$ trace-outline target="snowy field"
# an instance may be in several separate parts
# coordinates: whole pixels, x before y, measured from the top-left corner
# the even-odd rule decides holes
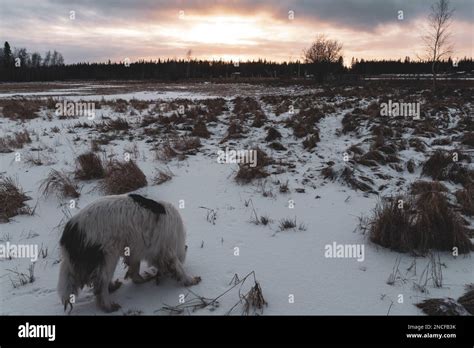
[[[132,159],[146,176],[148,184],[135,192],[152,199],[168,201],[179,207],[187,230],[188,253],[185,266],[189,273],[203,278],[198,285],[186,289],[170,279],[138,285],[123,279],[126,271],[120,262],[114,275],[124,283],[111,297],[123,307],[115,315],[165,315],[177,313],[205,315],[241,314],[246,307],[238,300],[258,281],[267,305],[250,313],[269,315],[423,315],[414,304],[429,298],[458,298],[474,280],[474,260],[469,253],[454,257],[450,251],[434,251],[433,257],[393,251],[371,242],[363,223],[382,198],[406,192],[412,183],[422,178],[422,165],[435,149],[463,149],[472,160],[472,147],[463,143],[460,121],[472,116],[472,96],[441,108],[419,94],[423,118],[429,115],[444,122],[442,126],[436,123],[430,136],[422,129],[416,136],[426,149],[417,150],[412,123],[425,121],[403,120],[410,124],[393,144],[397,146],[395,161],[376,160],[376,166],[357,160],[371,149],[376,136],[372,126],[390,125],[378,116],[379,124],[367,117],[375,104],[407,97],[402,90],[391,91],[350,88],[327,91],[302,87],[273,87],[253,85],[175,85],[168,87],[148,85],[141,90],[119,83],[113,85],[71,84],[49,90],[42,88],[10,92],[3,88],[0,93],[0,103],[12,100],[43,102],[36,117],[22,119],[0,116],[0,134],[3,146],[0,155],[1,177],[13,177],[30,199],[25,203],[35,212],[13,216],[0,224],[0,243],[36,245],[41,252],[34,265],[34,280],[29,277],[30,260],[26,258],[0,258],[0,315],[63,315],[64,311],[56,292],[60,259],[58,243],[64,225],[68,218],[102,195],[101,180],[80,180],[74,177],[76,157],[92,149],[105,163],[109,160]],[[272,160],[264,169],[268,176],[242,183],[235,180],[240,165],[233,163],[218,163],[218,150],[262,149]],[[41,185],[53,168],[66,173],[77,186],[79,198],[42,194]],[[66,102],[94,102],[94,118],[85,115],[59,117],[50,104]],[[103,314],[95,305],[93,293],[86,286],[80,294],[71,315]],[[350,257],[328,257],[327,247],[337,245],[363,246],[363,254]],[[437,286],[428,272],[437,261],[442,273],[442,286]],[[30,140],[20,144],[8,143],[17,133],[28,131]],[[172,175],[170,180],[161,183],[155,179],[160,170]],[[192,312],[192,305],[202,296],[209,304]],[[306,112],[315,124],[294,125]],[[353,114],[358,127],[352,131],[347,125],[347,114]],[[462,184],[446,181],[445,186],[452,192],[462,188]],[[202,146],[179,146],[195,136]],[[353,180],[345,180],[341,173],[347,167],[352,169]],[[127,125],[118,130],[110,121],[124,119]],[[198,131],[196,125],[202,119],[210,135]],[[270,127],[282,135],[266,141]],[[283,219],[296,222],[296,227],[282,228]],[[263,216],[269,218],[268,224],[254,222]],[[464,219],[474,228],[472,216],[464,215]],[[336,175],[323,175],[328,165]],[[141,273],[154,272],[142,263]],[[302,144],[313,136],[314,146]],[[385,145],[393,140],[386,134]],[[413,164],[412,170],[406,170],[408,162]],[[253,272],[244,282],[237,282]],[[447,137],[451,140],[435,142]]]

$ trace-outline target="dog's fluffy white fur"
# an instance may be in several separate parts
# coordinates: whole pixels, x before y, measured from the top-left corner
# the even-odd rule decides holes
[[[179,211],[170,204],[162,201],[156,202],[136,194],[107,196],[103,197],[88,205],[68,221],[60,241],[62,257],[58,285],[58,292],[65,309],[71,302],[71,295],[77,296],[79,289],[86,285],[93,285],[97,303],[104,311],[116,311],[120,306],[110,301],[109,292],[115,290],[120,283],[112,283],[112,277],[121,255],[129,268],[127,274],[136,284],[145,281],[139,274],[140,262],[144,260],[158,269],[158,274],[170,274],[187,287],[200,282],[200,277],[192,277],[185,272],[183,265],[186,255],[185,230]]]

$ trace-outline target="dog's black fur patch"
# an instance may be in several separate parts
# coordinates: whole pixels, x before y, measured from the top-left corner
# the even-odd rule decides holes
[[[166,211],[163,205],[155,201],[136,194],[129,194],[128,196],[131,198],[142,207],[149,210],[159,217],[160,214],[166,215]]]
[[[70,260],[75,272],[75,279],[81,284],[76,284],[81,287],[90,282],[94,271],[98,269],[104,263],[105,257],[104,253],[100,245],[87,243],[85,232],[81,230],[77,223],[69,221],[65,227],[59,244],[64,247],[68,254]]]

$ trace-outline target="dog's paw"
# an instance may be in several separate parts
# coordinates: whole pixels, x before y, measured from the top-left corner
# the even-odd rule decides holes
[[[190,286],[195,285],[201,282],[201,278],[200,276],[197,276],[193,277],[186,281],[184,285],[186,286]]]
[[[135,284],[142,284],[148,281],[140,275],[136,275],[132,277],[132,282]]]
[[[116,281],[110,283],[109,286],[109,292],[111,293],[115,291],[121,287],[122,283],[122,282],[117,279],[118,280],[114,280]]]
[[[100,306],[103,311],[107,313],[110,313],[118,311],[121,307],[118,303],[115,303],[113,302],[109,305],[102,305]]]

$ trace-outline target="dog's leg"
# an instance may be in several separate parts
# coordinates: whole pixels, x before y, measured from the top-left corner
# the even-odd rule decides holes
[[[110,282],[108,287],[109,293],[113,293],[114,292],[121,287],[122,283],[122,282],[117,279],[114,281],[112,281]]]
[[[160,280],[164,275],[164,273],[159,269],[157,269],[157,272],[155,276],[155,281],[156,285],[159,285],[160,281]]]
[[[154,277],[145,277],[141,276],[139,272],[140,270],[140,262],[139,258],[138,260],[129,259],[128,261],[128,265],[129,267],[125,276],[126,279],[131,278],[134,283],[137,284],[141,284],[146,282],[152,279]]]
[[[181,283],[185,286],[190,286],[198,284],[201,280],[201,277],[197,276],[192,276],[188,275],[184,269],[183,265],[179,260],[178,258],[174,258],[174,259],[171,264],[170,270],[172,275]]]
[[[96,278],[94,281],[94,292],[96,296],[97,305],[105,312],[112,312],[116,311],[121,307],[117,303],[113,303],[110,298],[109,290],[109,286],[115,270],[119,257],[118,255],[109,255],[111,254],[105,256],[105,264],[98,269]]]

